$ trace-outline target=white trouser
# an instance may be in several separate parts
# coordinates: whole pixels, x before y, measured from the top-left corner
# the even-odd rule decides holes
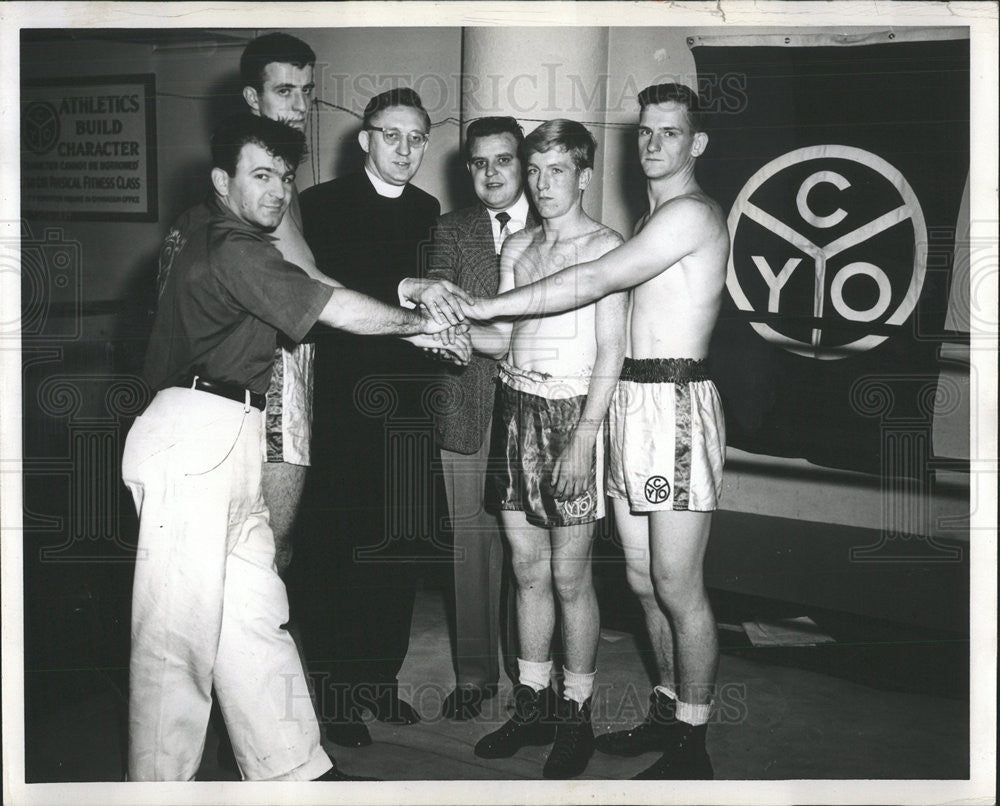
[[[192,780],[196,774],[204,747],[213,684],[244,778],[256,780],[310,780],[324,773],[332,764],[320,745],[319,730],[299,656],[291,636],[280,626],[289,620],[286,591],[274,568],[274,542],[261,492],[261,411],[202,391],[174,388],[160,391],[129,432],[123,457],[123,474],[141,519],[133,590],[129,725],[129,780]]]

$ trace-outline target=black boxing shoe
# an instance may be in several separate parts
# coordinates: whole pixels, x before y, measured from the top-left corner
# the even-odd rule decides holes
[[[556,695],[550,685],[538,693],[528,686],[519,684],[515,687],[513,692],[514,710],[513,716],[497,730],[486,735],[475,745],[474,752],[477,757],[491,759],[512,757],[520,749],[526,746],[546,745],[554,741],[556,725]]]
[[[562,699],[559,705],[559,719],[557,723],[554,743],[543,769],[543,778],[561,780],[573,778],[584,772],[594,751],[594,736],[591,723],[590,700],[581,705],[574,701]]]
[[[649,709],[643,722],[634,728],[602,734],[595,738],[595,748],[603,753],[627,757],[634,757],[650,751],[658,750],[662,751],[668,739],[670,726],[676,723],[675,700],[654,689],[651,693]]]
[[[669,728],[670,734],[663,755],[647,769],[632,778],[632,780],[712,780],[714,776],[711,761],[706,749],[705,740],[707,725],[695,726],[679,721]]]

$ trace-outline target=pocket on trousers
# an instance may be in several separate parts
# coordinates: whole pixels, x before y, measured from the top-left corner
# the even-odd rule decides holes
[[[241,417],[227,417],[205,424],[199,424],[190,435],[183,440],[179,452],[180,468],[184,476],[202,476],[212,472],[225,463],[236,448],[243,429],[246,425],[246,416]]]

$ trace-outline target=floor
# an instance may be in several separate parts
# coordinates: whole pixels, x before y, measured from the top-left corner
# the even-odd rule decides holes
[[[810,614],[836,642],[809,647],[769,648],[751,646],[739,624],[750,619],[803,615],[788,606],[713,593],[721,647],[718,706],[707,737],[717,779],[951,779],[968,777],[968,643],[953,636],[910,633],[894,626],[829,614]],[[418,726],[393,727],[373,721],[369,726],[375,745],[353,751],[327,744],[344,771],[396,780],[445,779],[538,779],[548,748],[527,748],[509,760],[483,761],[471,752],[475,742],[505,719],[510,685],[506,681],[479,719],[461,724],[439,719],[441,700],[454,684],[444,585],[425,583],[418,594],[409,655],[400,674],[401,688],[425,718]],[[110,675],[84,670],[50,676],[46,702],[63,702],[56,708],[41,708],[30,727],[26,750],[29,782],[122,781],[121,702]],[[642,646],[630,630],[637,625],[624,611],[603,603],[606,614],[598,658],[598,686],[592,707],[595,733],[638,722],[645,711],[649,688]],[[617,779],[629,777],[654,761],[655,755],[623,760],[597,753],[582,778]],[[210,729],[199,780],[234,780],[235,775],[216,763],[217,738]]]

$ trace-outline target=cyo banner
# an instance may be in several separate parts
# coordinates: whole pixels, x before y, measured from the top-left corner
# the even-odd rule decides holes
[[[691,39],[701,85],[738,71],[744,76],[745,102],[738,108],[707,111],[708,150],[698,161],[698,182],[727,211],[732,248],[725,301],[712,345],[712,372],[725,400],[729,445],[756,453],[802,457],[821,465],[885,473],[881,444],[886,418],[910,421],[918,431],[930,430],[937,358],[942,339],[963,337],[943,331],[950,287],[956,222],[969,167],[969,39],[935,39],[939,32],[897,32],[848,37],[819,35],[705,37]],[[875,383],[888,400],[885,412],[859,404],[859,388]]]

